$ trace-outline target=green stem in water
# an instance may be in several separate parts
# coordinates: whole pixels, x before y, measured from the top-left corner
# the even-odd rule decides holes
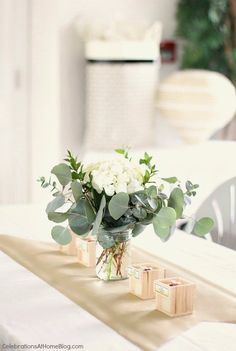
[[[108,266],[107,267],[108,279],[111,280],[112,270],[112,264],[113,256],[113,252],[111,252],[109,256]]]

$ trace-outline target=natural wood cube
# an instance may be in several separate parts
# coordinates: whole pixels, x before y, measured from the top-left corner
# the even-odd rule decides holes
[[[129,292],[137,296],[142,299],[151,299],[155,297],[154,288],[154,280],[166,277],[165,276],[165,269],[162,267],[154,264],[148,263],[143,264],[137,264],[133,265],[128,268],[129,282]]]
[[[154,281],[154,288],[156,299],[156,309],[172,317],[190,314],[193,312],[193,308],[195,292],[196,287],[194,283],[188,281],[182,278],[176,277],[172,278],[167,278]]]
[[[77,235],[71,231],[72,239],[72,241],[67,245],[60,245],[59,247],[60,251],[67,255],[76,256],[77,254],[77,243],[76,245],[77,241],[78,235]]]
[[[79,263],[88,267],[95,267],[96,265],[96,242],[95,238],[90,236],[91,237],[83,238],[78,238],[77,241],[77,255]]]

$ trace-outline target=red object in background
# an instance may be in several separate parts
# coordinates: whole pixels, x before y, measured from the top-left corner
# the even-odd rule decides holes
[[[164,40],[166,41],[162,41],[160,45],[161,58],[161,62],[164,63],[174,63],[176,60],[176,44],[174,41],[170,40]]]

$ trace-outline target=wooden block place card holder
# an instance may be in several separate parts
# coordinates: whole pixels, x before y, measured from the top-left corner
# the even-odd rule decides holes
[[[60,251],[66,255],[77,256],[78,260],[79,263],[87,267],[95,267],[96,265],[96,241],[94,237],[90,236],[89,236],[85,238],[78,237],[80,236],[76,234],[71,231],[72,238],[71,242],[67,245],[60,245]]]
[[[137,264],[133,265],[128,268],[129,282],[129,292],[137,296],[142,299],[151,299],[155,297],[153,286],[155,280],[160,279],[165,277],[165,268],[149,263],[143,264]]]
[[[190,314],[193,312],[193,308],[195,292],[196,287],[195,284],[184,279],[175,277],[173,278],[168,278],[156,280],[154,283],[154,288],[156,300],[156,309],[172,317]]]
[[[79,238],[78,236],[77,243],[77,252],[78,262],[83,265],[87,267],[95,267],[96,265],[96,241],[94,237]]]

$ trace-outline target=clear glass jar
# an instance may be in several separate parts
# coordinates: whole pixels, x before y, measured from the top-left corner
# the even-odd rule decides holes
[[[103,280],[120,280],[128,278],[128,267],[131,262],[131,236],[132,238],[131,230],[119,231],[118,232],[119,228],[113,229],[110,230],[102,228],[99,232],[97,237],[96,256],[96,271],[97,277]]]

